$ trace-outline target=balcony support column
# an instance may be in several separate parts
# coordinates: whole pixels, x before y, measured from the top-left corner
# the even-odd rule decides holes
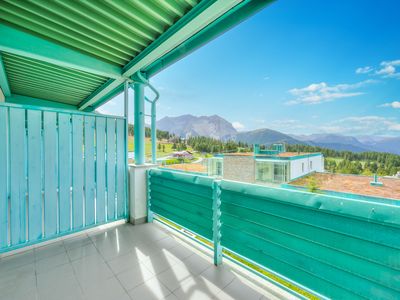
[[[135,164],[138,165],[145,165],[145,123],[144,116],[145,118],[144,109],[144,103],[145,99],[144,94],[145,83],[139,81],[135,81],[134,84],[134,142]]]

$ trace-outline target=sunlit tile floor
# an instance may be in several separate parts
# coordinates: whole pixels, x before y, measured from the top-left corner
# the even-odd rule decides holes
[[[227,262],[216,268],[212,262],[212,253],[195,245],[182,236],[155,224],[132,225],[126,224],[103,230],[98,230],[63,240],[38,248],[0,259],[0,299],[59,299],[110,299],[114,300],[133,299],[147,300],[156,299],[247,299],[279,299],[292,297],[282,290],[249,274],[242,269]]]

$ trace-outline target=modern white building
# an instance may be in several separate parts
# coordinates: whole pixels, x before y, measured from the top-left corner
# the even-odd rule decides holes
[[[254,183],[262,183],[279,184],[286,183],[313,172],[324,172],[324,156],[320,153],[286,152],[285,148],[283,144],[273,144],[271,149],[261,150],[259,145],[254,145],[254,153],[232,153],[219,155],[209,160],[208,165],[208,173],[212,176],[218,176],[224,179]]]

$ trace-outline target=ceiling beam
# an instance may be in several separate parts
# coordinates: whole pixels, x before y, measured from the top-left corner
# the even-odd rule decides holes
[[[89,112],[93,111],[110,100],[111,99],[117,96],[123,92],[124,90],[124,84],[120,84],[119,86],[106,95],[104,96],[95,103],[94,104],[93,106],[89,106],[84,110],[88,112]]]
[[[3,61],[2,55],[0,52],[0,88],[4,97],[10,96],[11,94],[10,86],[9,85],[7,76],[5,68]]]
[[[146,67],[176,47],[207,26],[215,20],[243,1],[243,0],[218,1],[214,0],[206,0],[201,2],[180,19],[123,68],[122,75],[124,78],[132,76],[135,73]],[[83,110],[89,106],[93,105],[122,84],[124,79],[107,82],[101,89],[96,91],[86,99],[79,104],[79,109]]]
[[[179,20],[168,30],[138,55],[123,68],[123,77],[131,76],[138,71],[149,65],[167,53],[175,48],[211,23],[237,5],[243,1],[241,0],[231,0],[229,1],[207,1],[201,2]]]
[[[0,51],[3,51],[46,62],[63,67],[69,68],[115,79],[121,79],[121,67],[108,63],[96,58],[46,40],[28,33],[24,32],[3,24],[0,24]]]
[[[77,106],[72,105],[58,102],[31,97],[21,95],[17,94],[12,94],[9,96],[5,97],[5,102],[15,104],[27,106],[43,107],[48,108],[55,108],[73,110],[77,110]]]

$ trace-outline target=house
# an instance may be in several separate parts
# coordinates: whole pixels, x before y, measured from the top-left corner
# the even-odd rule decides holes
[[[189,160],[193,159],[193,154],[189,151],[185,150],[183,151],[178,151],[173,153],[172,156],[173,158],[184,159],[189,159]]]
[[[255,144],[253,153],[232,153],[219,155],[209,160],[208,164],[209,168],[209,175],[219,176],[225,179],[253,183],[261,183],[280,184],[289,182],[295,179],[306,175],[313,172],[324,172],[324,159],[322,153],[286,152],[285,144],[273,144],[270,148],[262,150],[258,144]]]

